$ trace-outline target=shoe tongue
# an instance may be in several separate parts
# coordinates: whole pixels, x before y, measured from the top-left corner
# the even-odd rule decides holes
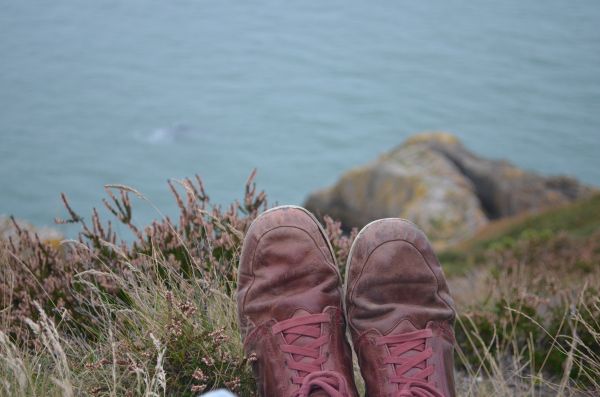
[[[408,320],[403,320],[387,335],[395,335],[418,331],[418,329]],[[418,364],[413,368],[406,372],[403,376],[408,377],[412,377],[419,373],[421,370],[425,369],[425,362],[423,361]],[[405,352],[399,356],[403,358],[407,358],[419,353],[422,352],[425,346],[421,347],[419,345],[416,349],[412,349]]]
[[[418,329],[414,326],[412,322],[408,320],[403,320],[387,335],[396,335],[411,332],[417,331]]]

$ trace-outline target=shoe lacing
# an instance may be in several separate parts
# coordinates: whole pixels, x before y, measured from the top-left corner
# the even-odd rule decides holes
[[[390,376],[390,382],[399,384],[400,386],[398,391],[394,397],[444,397],[442,393],[432,384],[426,380],[434,371],[433,366],[426,366],[426,360],[432,356],[432,349],[426,347],[426,339],[432,337],[432,332],[429,328],[396,335],[383,336],[376,338],[376,345],[387,345],[390,355],[383,360],[384,364],[390,364],[394,366],[395,376]],[[415,351],[417,352],[406,356],[406,353],[410,351]],[[411,371],[410,377],[406,374]]]
[[[324,391],[332,397],[346,397],[350,396],[345,379],[341,374],[335,371],[322,370],[321,365],[327,361],[327,357],[320,354],[320,348],[329,342],[329,334],[322,332],[321,324],[330,322],[330,315],[323,313],[293,318],[276,323],[272,328],[272,334],[281,333],[285,341],[281,346],[282,351],[289,354],[291,359],[286,362],[289,368],[297,371],[298,376],[292,377],[292,382],[301,386],[291,397],[308,397],[311,392],[319,389]],[[304,345],[293,344],[303,337],[309,337],[314,339]],[[305,361],[308,356],[313,361]]]

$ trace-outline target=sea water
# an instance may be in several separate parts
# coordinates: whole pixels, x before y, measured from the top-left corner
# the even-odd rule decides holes
[[[104,184],[119,183],[135,187],[166,215],[176,211],[165,181],[200,174],[213,201],[225,204],[241,196],[243,183],[253,168],[258,168],[258,188],[266,190],[272,202],[300,204],[309,192],[333,183],[346,169],[368,162],[415,132],[437,130],[452,131],[471,149],[484,156],[507,159],[524,168],[547,174],[567,174],[600,186],[600,2],[596,0],[500,1],[384,1],[362,2],[334,0],[280,1],[104,0],[82,1],[0,0],[0,214],[12,214],[40,225],[51,224],[54,217],[65,215],[58,195],[64,191],[84,216],[101,203]],[[150,205],[142,201],[133,207],[137,222],[143,224],[161,215]]]

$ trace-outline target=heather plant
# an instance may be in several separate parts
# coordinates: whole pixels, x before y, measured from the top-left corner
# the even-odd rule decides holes
[[[352,228],[347,235],[343,233],[341,222],[333,220],[330,216],[325,216],[323,220],[326,234],[329,241],[330,241],[342,278],[345,277],[345,268],[352,244],[358,233],[357,228]]]
[[[0,304],[2,308],[0,315],[0,323],[5,331],[19,340],[25,340],[28,328],[22,320],[29,317],[36,317],[38,313],[32,302],[37,301],[45,311],[54,315],[59,315],[64,308],[76,308],[77,304],[72,289],[73,276],[91,264],[91,256],[88,251],[72,249],[53,240],[42,240],[36,232],[22,227],[11,217],[14,227],[14,233],[5,240],[0,240],[0,258],[2,267],[0,271]]]
[[[132,232],[136,239],[131,241],[119,238],[113,228],[113,221],[102,222],[98,210],[93,209],[90,223],[75,211],[63,193],[62,198],[68,214],[68,219],[57,219],[57,223],[76,223],[82,227],[77,241],[67,241],[62,244],[53,241],[44,241],[33,231],[21,227],[13,220],[16,233],[0,246],[5,253],[4,277],[0,283],[0,297],[3,308],[7,308],[2,317],[3,324],[7,324],[13,334],[23,333],[22,318],[37,316],[31,302],[36,301],[49,313],[69,309],[76,317],[87,303],[76,301],[78,295],[72,293],[80,288],[73,278],[76,273],[91,269],[109,269],[117,273],[129,274],[132,268],[144,269],[159,278],[169,269],[174,269],[187,277],[205,277],[215,274],[227,281],[234,281],[236,277],[236,259],[244,231],[261,210],[267,207],[265,192],[257,193],[253,180],[255,176],[254,171],[247,180],[243,202],[236,202],[224,210],[217,206],[211,206],[199,176],[195,180],[187,179],[179,182],[183,193],[177,189],[173,181],[168,183],[179,209],[179,222],[174,222],[167,216],[142,229],[132,222],[133,209],[130,194],[135,195],[138,199],[147,200],[144,196],[133,188],[120,185],[107,185],[105,189],[109,198],[103,200],[106,209]],[[99,274],[94,281],[108,296],[118,296],[126,293],[115,284],[114,280]],[[160,265],[147,268],[147,258],[159,254],[163,259]]]
[[[247,364],[254,358],[243,355],[237,326],[233,293],[237,276],[237,262],[244,233],[252,221],[267,205],[265,193],[256,191],[253,172],[246,183],[243,199],[224,209],[212,205],[199,177],[168,183],[179,211],[177,223],[166,216],[144,228],[133,224],[133,199],[147,200],[139,191],[123,185],[107,185],[104,206],[114,219],[103,221],[98,210],[93,209],[89,222],[74,210],[66,196],[62,197],[68,217],[56,222],[77,224],[82,228],[76,240],[43,239],[31,228],[22,227],[12,218],[13,230],[6,240],[0,240],[2,272],[0,285],[2,340],[0,380],[4,381],[4,391],[21,395],[64,393],[65,386],[92,395],[189,395],[223,386],[244,395],[252,395],[255,386]],[[339,263],[344,263],[356,231],[348,236],[343,234],[340,223],[325,216],[324,225]],[[134,236],[133,240],[120,238],[113,229],[114,221],[124,224]],[[60,363],[46,356],[60,348]],[[47,345],[46,335],[53,335],[51,345]]]

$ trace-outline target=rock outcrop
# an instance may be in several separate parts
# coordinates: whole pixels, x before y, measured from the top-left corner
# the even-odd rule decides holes
[[[484,159],[467,150],[454,135],[444,133],[430,133],[413,136],[401,145],[371,163],[348,171],[334,186],[311,194],[305,202],[305,206],[319,216],[328,215],[341,221],[345,228],[360,227],[375,219],[387,217],[401,217],[411,220],[421,227],[438,246],[455,243],[470,237],[480,228],[491,220],[572,201],[591,193],[592,189],[569,177],[546,177],[522,170],[505,161]]]

